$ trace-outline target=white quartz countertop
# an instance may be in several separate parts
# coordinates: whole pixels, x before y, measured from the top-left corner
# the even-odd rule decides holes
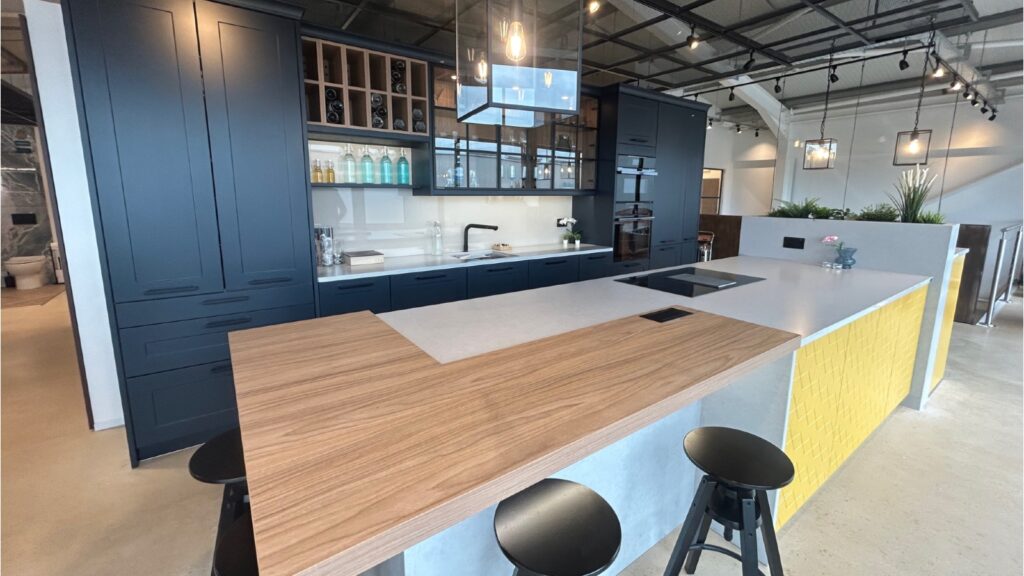
[[[692,298],[619,282],[606,278],[381,314],[380,318],[440,362],[449,362],[625,317],[675,305],[712,313],[799,334],[805,344],[928,283],[929,277],[856,268],[840,271],[783,260],[740,256],[692,265],[701,268],[765,278],[761,281]]]
[[[578,249],[572,244],[568,249],[560,243],[518,247],[514,246],[507,251],[511,256],[503,258],[462,261],[447,253],[441,256],[421,255],[386,258],[382,264],[352,266],[341,264],[328,267],[322,266],[318,267],[318,282],[322,283],[341,280],[347,280],[395,274],[452,268],[462,268],[472,266],[511,262],[561,256],[603,252],[611,252],[611,247],[588,244],[581,244]]]

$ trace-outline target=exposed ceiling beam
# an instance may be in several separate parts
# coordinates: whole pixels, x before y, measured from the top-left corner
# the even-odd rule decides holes
[[[607,41],[613,40],[641,30],[670,18],[667,14],[660,14],[659,15],[647,20],[635,24],[612,33],[607,33],[602,37],[597,40],[585,43],[581,46],[584,50],[598,46]]]
[[[357,6],[353,10],[345,20],[341,26],[341,30],[347,30],[351,24],[361,12],[365,5],[367,4],[368,0],[361,0]]]
[[[959,0],[961,5],[973,22],[980,20],[980,15],[972,0]]]
[[[846,33],[855,37],[865,45],[869,45],[873,42],[868,38],[850,26],[840,18],[827,9],[809,0],[801,0],[801,2],[846,32]]]
[[[736,44],[757,52],[780,64],[790,64],[789,60],[785,55],[744,36],[674,4],[668,0],[633,0],[637,3],[687,23],[709,31]]]

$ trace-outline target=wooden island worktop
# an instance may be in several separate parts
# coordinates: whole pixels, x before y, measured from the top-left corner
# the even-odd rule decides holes
[[[260,572],[263,576],[304,575],[353,576],[730,383],[733,379],[794,351],[800,343],[795,334],[702,312],[660,324],[635,315],[441,365],[373,314],[364,312],[230,333],[230,343]]]

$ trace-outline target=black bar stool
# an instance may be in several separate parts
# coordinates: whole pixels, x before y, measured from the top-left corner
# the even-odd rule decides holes
[[[497,507],[494,522],[495,534],[501,550],[515,567],[514,576],[595,576],[603,572],[614,562],[621,544],[621,529],[617,515],[608,503],[595,492],[580,484],[560,479],[546,479],[499,503]]]
[[[684,567],[688,575],[695,572],[702,550],[710,550],[722,553],[742,561],[743,576],[762,575],[758,567],[757,529],[760,525],[771,576],[783,576],[783,571],[766,491],[782,488],[792,481],[794,473],[793,464],[783,451],[760,437],[735,429],[720,427],[702,427],[690,431],[684,439],[684,450],[688,458],[704,473],[665,571],[664,576],[677,576]],[[741,555],[725,548],[705,543],[712,519],[723,525],[726,539],[731,540],[733,529],[740,533]]]
[[[246,511],[245,500],[248,494],[240,430],[236,427],[213,438],[200,447],[192,456],[189,462],[189,471],[195,479],[205,483],[225,485],[216,537],[218,544],[225,530]],[[215,548],[215,558],[219,547],[219,543]]]
[[[259,576],[255,547],[252,522],[250,513],[246,511],[227,527],[219,540],[214,554],[213,571],[214,576]]]

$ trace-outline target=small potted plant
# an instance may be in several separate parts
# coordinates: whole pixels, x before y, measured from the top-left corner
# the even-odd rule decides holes
[[[582,230],[577,230],[572,232],[573,237],[575,246],[575,248],[579,249],[581,244],[582,238]]]
[[[820,242],[836,250],[837,256],[833,262],[838,265],[843,269],[850,269],[857,263],[853,256],[858,249],[846,247],[844,242],[836,235],[827,235]]]
[[[562,234],[563,248],[568,248],[570,242],[575,242],[577,247],[579,246],[581,234],[573,231],[573,227],[577,222],[576,218],[568,217],[558,219],[558,225],[566,227],[566,231]]]

